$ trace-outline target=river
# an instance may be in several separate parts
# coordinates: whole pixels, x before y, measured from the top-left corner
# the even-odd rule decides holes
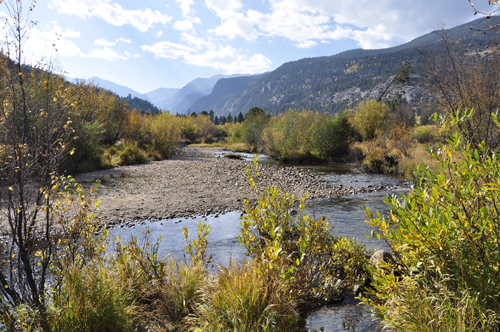
[[[259,155],[259,162],[265,164],[276,164],[281,167],[296,167],[305,172],[312,172],[320,176],[322,181],[329,181],[341,184],[345,187],[365,187],[369,185],[382,188],[376,192],[332,198],[308,200],[306,211],[316,217],[327,216],[328,223],[333,227],[332,231],[342,236],[356,239],[371,251],[388,248],[384,242],[368,237],[373,229],[364,222],[365,218],[363,205],[386,214],[387,206],[383,201],[388,194],[395,194],[400,195],[410,187],[403,177],[367,174],[360,171],[357,167],[345,165],[302,165],[280,164],[263,155]],[[236,211],[219,215],[199,216],[187,219],[178,218],[153,222],[136,223],[127,227],[123,225],[110,231],[110,237],[119,236],[124,241],[133,236],[140,238],[147,227],[153,240],[162,236],[162,241],[159,250],[160,255],[171,255],[179,259],[186,259],[184,248],[183,226],[187,228],[192,237],[197,233],[197,222],[203,222],[211,227],[209,237],[208,254],[214,254],[213,264],[227,264],[230,259],[241,261],[245,259],[245,250],[237,241],[240,229],[240,217],[243,212]],[[345,331],[355,331],[360,332],[379,331],[377,323],[372,321],[368,310],[352,297],[348,297],[343,303],[326,306],[312,313],[307,320],[308,329],[312,330],[316,329],[330,332]],[[251,160],[252,155],[242,155],[247,160]],[[389,192],[383,188],[391,188]]]

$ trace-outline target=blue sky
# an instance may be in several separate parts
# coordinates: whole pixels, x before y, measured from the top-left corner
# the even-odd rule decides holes
[[[353,48],[383,48],[398,45],[433,30],[443,23],[450,27],[475,19],[468,0],[357,0],[255,0],[251,1],[233,0],[166,0],[162,1],[144,0],[38,0],[30,17],[38,22],[31,32],[26,47],[26,57],[32,60],[51,56],[56,60],[57,68],[66,72],[68,77],[85,78],[97,76],[145,93],[160,87],[179,88],[197,77],[208,77],[218,74],[254,74],[272,70],[286,62],[308,57],[329,56]],[[21,0],[27,10],[30,1]],[[487,0],[477,0],[484,2],[483,8],[487,10]],[[57,52],[52,52],[52,45],[55,41]],[[1,4],[0,10],[6,12],[5,4]]]

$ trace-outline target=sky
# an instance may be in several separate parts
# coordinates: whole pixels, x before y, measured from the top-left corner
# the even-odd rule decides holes
[[[310,57],[329,56],[354,48],[374,49],[399,45],[436,29],[442,24],[451,27],[474,20],[474,11],[467,0],[268,0],[139,0],[38,0],[33,10],[29,11],[30,1],[21,0],[24,13],[37,23],[30,31],[24,47],[27,62],[52,59],[57,70],[62,71],[69,77],[86,79],[95,76],[129,87],[141,93],[146,93],[158,88],[180,88],[197,77],[209,77],[219,74],[254,74],[274,70],[284,63]],[[7,3],[14,0],[6,0],[0,6],[0,16],[9,17]],[[488,7],[487,0],[478,0],[479,9],[486,11],[494,9]]]

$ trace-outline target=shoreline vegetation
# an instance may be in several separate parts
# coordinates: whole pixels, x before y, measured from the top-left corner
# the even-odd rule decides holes
[[[184,116],[135,112],[115,95],[82,82],[73,86],[52,72],[52,64],[31,66],[24,62],[24,44],[34,21],[28,20],[19,0],[7,0],[7,37],[0,59],[0,165],[2,228],[8,239],[0,244],[0,322],[2,331],[75,331],[304,331],[307,314],[322,305],[340,300],[357,289],[361,300],[367,304],[385,327],[395,331],[500,331],[500,206],[500,122],[496,114],[500,108],[500,57],[494,48],[486,56],[471,55],[443,36],[441,53],[424,56],[420,74],[429,79],[429,89],[435,89],[435,126],[423,125],[396,92],[382,101],[362,101],[352,109],[332,115],[306,110],[290,110],[272,117],[257,106],[237,116],[229,114],[221,119],[208,112]],[[403,197],[386,197],[392,211],[386,216],[367,210],[367,223],[374,228],[373,235],[386,241],[392,252],[376,264],[367,260],[364,247],[353,240],[334,235],[324,218],[313,218],[305,212],[306,190],[311,198],[339,194],[345,189],[314,181],[314,176],[274,167],[260,167],[254,158],[254,167],[243,161],[192,156],[203,160],[200,164],[188,158],[171,158],[179,151],[181,141],[227,144],[254,151],[264,151],[281,160],[316,158],[328,161],[358,160],[371,172],[413,173],[414,187]],[[221,192],[221,210],[236,202],[244,207],[238,242],[247,249],[248,261],[208,269],[211,259],[206,252],[210,227],[199,222],[196,236],[184,229],[185,250],[191,258],[185,262],[158,256],[159,239],[152,239],[147,232],[143,238],[124,243],[116,239],[113,254],[106,254],[109,243],[106,226],[98,216],[103,211],[116,216],[131,200],[146,208],[149,203],[169,194],[153,196],[148,192],[133,193],[139,182],[149,187],[155,181],[165,193],[174,189],[175,181],[185,181],[181,194],[186,206],[210,205],[213,198],[197,191],[202,183]],[[63,174],[144,163],[153,170],[146,176],[140,167],[99,171],[110,175],[94,178],[86,172],[79,175],[86,186]],[[403,84],[410,65],[404,64],[394,80]],[[99,195],[115,196],[116,207],[98,199]],[[174,211],[155,211],[159,218]]]

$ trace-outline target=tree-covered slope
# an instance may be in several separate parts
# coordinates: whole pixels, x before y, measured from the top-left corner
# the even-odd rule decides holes
[[[215,115],[228,115],[226,114],[220,114],[218,111],[222,110],[226,102],[238,95],[243,91],[247,89],[255,82],[266,74],[259,74],[261,75],[244,76],[228,78],[222,78],[218,80],[210,94],[196,100],[190,108],[191,112],[201,113],[204,110],[209,111],[214,110]]]
[[[438,45],[441,37],[437,32],[432,32],[400,46],[385,49],[373,50],[365,50],[359,49],[347,51],[333,56],[303,59],[284,64],[275,70],[265,75],[244,91],[226,100],[221,108],[217,109],[212,108],[216,114],[236,114],[241,111],[244,113],[252,107],[260,107],[273,114],[281,113],[289,108],[300,109],[304,108],[330,112],[335,112],[352,105],[362,99],[377,98],[379,92],[383,91],[391,76],[396,74],[398,67],[406,61],[416,64],[420,49],[433,48]],[[479,30],[486,29],[491,25],[500,23],[500,17],[493,17],[489,20],[481,19],[447,30],[448,36],[462,43],[470,50],[478,50],[500,36],[500,29],[494,30],[484,34],[469,27]],[[418,99],[419,80],[415,76],[413,82],[418,86],[413,87],[411,93]],[[209,104],[202,105],[200,100],[200,108],[209,109]],[[223,103],[219,100],[218,105]]]

